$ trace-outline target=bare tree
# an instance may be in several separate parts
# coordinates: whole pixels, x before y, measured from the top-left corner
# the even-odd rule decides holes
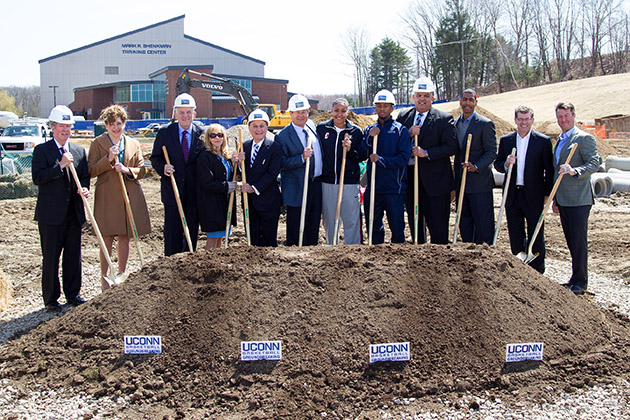
[[[559,78],[562,81],[569,72],[569,66],[574,46],[573,42],[575,37],[576,21],[575,0],[551,0],[550,7],[546,8],[551,36],[551,43],[556,62]]]
[[[367,95],[367,84],[370,60],[369,36],[363,28],[355,27],[349,27],[343,36],[342,41],[346,54],[350,61],[349,65],[354,66],[354,76],[356,83],[358,98],[358,103],[354,105],[362,106],[368,102]]]

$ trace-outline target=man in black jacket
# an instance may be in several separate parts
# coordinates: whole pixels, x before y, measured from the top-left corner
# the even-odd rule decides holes
[[[421,77],[415,82],[413,99],[415,107],[400,113],[396,120],[409,129],[412,145],[415,145],[414,136],[418,135],[418,147],[412,147],[412,155],[407,171],[408,175],[407,190],[405,200],[409,226],[414,239],[414,156],[418,156],[418,172],[419,176],[418,189],[419,204],[418,221],[418,243],[426,243],[425,220],[430,234],[432,244],[448,244],[448,239],[451,193],[454,188],[453,173],[450,158],[457,150],[457,140],[453,117],[449,114],[432,107],[434,89],[434,85],[428,77]]]
[[[34,219],[38,222],[42,252],[42,291],[44,303],[47,310],[56,312],[62,309],[58,302],[61,292],[59,281],[59,259],[63,250],[62,268],[63,276],[63,291],[67,302],[75,306],[85,302],[80,293],[82,278],[81,253],[81,229],[86,220],[83,203],[79,193],[88,198],[90,177],[84,148],[68,141],[73,123],[73,115],[71,110],[65,106],[59,105],[52,110],[49,118],[53,134],[53,140],[37,145],[34,150],[32,161],[32,182],[39,187]],[[77,186],[69,168],[72,164],[76,170],[81,184]]]
[[[467,175],[460,222],[460,232],[463,242],[485,243],[491,244],[494,236],[494,219],[493,196],[494,181],[491,166],[496,157],[496,131],[494,123],[487,118],[475,112],[477,102],[476,91],[467,88],[459,99],[463,114],[455,121],[458,139],[458,149],[454,161],[455,178],[458,185],[461,185],[462,174],[464,170],[468,171]],[[472,135],[472,139],[468,161],[464,161],[468,134]]]
[[[177,253],[195,250],[198,237],[199,225],[196,202],[196,163],[199,155],[205,148],[200,140],[201,130],[192,122],[196,115],[196,105],[194,99],[191,95],[184,93],[175,98],[174,113],[176,121],[158,131],[150,159],[154,170],[161,176],[161,200],[164,206],[164,241],[165,255],[169,256]],[[193,250],[189,250],[185,239],[181,217],[177,205],[170,176],[175,178],[191,239]],[[171,164],[167,163],[161,146],[166,146]]]
[[[518,106],[515,111],[515,122],[518,130],[500,138],[498,155],[494,165],[499,172],[506,173],[510,165],[514,165],[511,176],[505,207],[511,250],[514,255],[526,250],[542,211],[545,202],[553,187],[553,156],[550,138],[533,130],[534,116],[533,110],[527,106]],[[533,252],[539,254],[537,258],[532,261],[530,265],[538,271],[544,274],[545,264],[544,224],[533,245]],[[517,148],[516,156],[511,156],[512,148]],[[525,221],[527,225],[527,235],[525,235]]]

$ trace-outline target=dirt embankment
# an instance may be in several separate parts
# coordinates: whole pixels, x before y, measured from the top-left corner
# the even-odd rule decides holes
[[[539,398],[554,392],[611,380],[630,371],[629,322],[572,294],[506,253],[486,246],[460,245],[453,247],[393,245],[368,248],[359,246],[261,249],[245,247],[160,258],[132,276],[122,285],[51,321],[0,349],[1,376],[54,389],[71,386],[95,395],[130,395],[134,404],[120,414],[127,418],[163,417],[192,407],[198,415],[237,418],[320,418],[320,412],[332,410],[345,418],[398,397],[428,398],[436,394],[486,390],[510,403]],[[238,354],[240,341],[282,340],[283,361],[240,362]],[[368,364],[368,344],[408,341],[411,346],[411,362]],[[545,362],[504,365],[505,345],[520,342],[545,342]],[[163,355],[122,355],[123,335],[161,335],[163,340]]]

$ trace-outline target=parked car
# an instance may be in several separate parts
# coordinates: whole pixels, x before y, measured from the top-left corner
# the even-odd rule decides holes
[[[135,133],[136,135],[140,135],[142,136],[146,135],[150,133],[157,133],[157,132],[162,125],[162,124],[153,122],[144,127],[137,129]]]
[[[0,137],[0,145],[4,151],[21,155],[31,154],[37,145],[53,138],[45,124],[28,122],[18,122],[11,125],[6,128]]]

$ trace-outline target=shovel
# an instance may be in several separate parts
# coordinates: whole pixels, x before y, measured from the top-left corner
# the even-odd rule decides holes
[[[545,203],[542,213],[536,226],[533,234],[529,242],[527,254],[523,251],[518,253],[517,257],[527,264],[531,263],[538,255],[538,253],[534,254],[532,251],[533,245],[541,228],[547,213],[552,204],[555,195],[564,174],[559,175],[547,200]],[[569,164],[572,157],[578,146],[577,143],[571,145],[570,152],[564,164]]]
[[[118,175],[121,185],[122,192],[126,206],[128,219],[131,226],[134,239],[139,256],[141,265],[141,267],[144,266],[144,260],[143,255],[140,248],[139,242],[139,238],[130,202],[124,180],[121,172],[118,172]]]
[[[306,158],[305,167],[304,177],[303,194],[302,200],[300,222],[298,247],[302,247],[305,220],[306,206],[307,202],[308,184],[309,177],[310,171],[310,156]],[[311,135],[307,135],[307,148],[311,148],[312,144],[312,140]]]
[[[375,189],[375,182],[376,162],[372,162],[372,168],[370,186],[370,195],[369,218],[368,246],[372,246],[373,242],[373,225],[374,211]],[[376,155],[377,151],[378,135],[375,135],[373,142],[373,149],[372,153]]]
[[[236,190],[233,190],[229,195],[228,207],[226,223],[225,237],[224,246],[227,250],[228,246],[228,238],[231,226],[232,212]],[[234,171],[232,181],[236,181],[236,167]],[[237,154],[241,151],[237,142],[236,146]]]
[[[244,209],[244,219],[247,238],[248,245],[251,245],[251,241],[249,221],[249,217],[248,196],[246,192],[242,191],[242,197]],[[239,125],[238,130],[239,137],[238,138],[238,151],[241,152],[243,151],[242,130]],[[240,161],[241,169],[242,182],[243,184],[247,183],[246,179],[245,164],[244,160]],[[227,232],[226,237],[227,239]],[[300,245],[301,247],[301,240]]]
[[[342,200],[344,183],[347,149],[343,147],[341,168],[340,171],[340,175],[336,206],[335,221],[332,245],[339,245],[339,231],[341,204]],[[348,135],[346,132],[345,138],[348,139]]]
[[[457,236],[460,220],[462,210],[463,200],[465,190],[466,176],[468,171],[466,167],[466,169],[462,171],[462,175],[458,200],[458,203],[456,216],[453,239],[452,243],[455,244],[456,242]],[[464,162],[468,162],[470,149],[472,138],[472,134],[469,134],[467,140]]]
[[[180,215],[182,223],[185,236],[188,244],[189,252],[193,252],[192,242],[191,239],[184,211],[182,205],[181,200],[175,178],[172,173],[170,176],[172,182],[172,186]],[[166,146],[161,146],[165,157],[166,163],[170,165],[170,161]]]
[[[115,275],[114,276],[115,268],[112,261],[93,213],[86,197],[82,194],[80,194],[99,242],[101,249],[101,251],[105,257],[109,267],[109,274],[103,277],[108,283],[111,286],[124,282],[127,276],[123,273]],[[78,188],[81,188],[81,184],[73,164],[68,165],[68,166]]]
[[[503,193],[502,200],[499,212],[497,225],[496,227],[492,245],[495,246],[497,242],[501,222],[503,214],[505,207],[511,176],[512,170],[514,165],[512,163],[508,169],[506,177],[504,181],[504,188]],[[513,157],[516,153],[516,148],[513,148],[511,154]]]
[[[419,186],[418,160],[418,156],[414,156],[414,245],[418,245],[418,230],[419,208],[419,194],[418,190]],[[418,145],[418,135],[414,135],[414,145],[417,149]]]

